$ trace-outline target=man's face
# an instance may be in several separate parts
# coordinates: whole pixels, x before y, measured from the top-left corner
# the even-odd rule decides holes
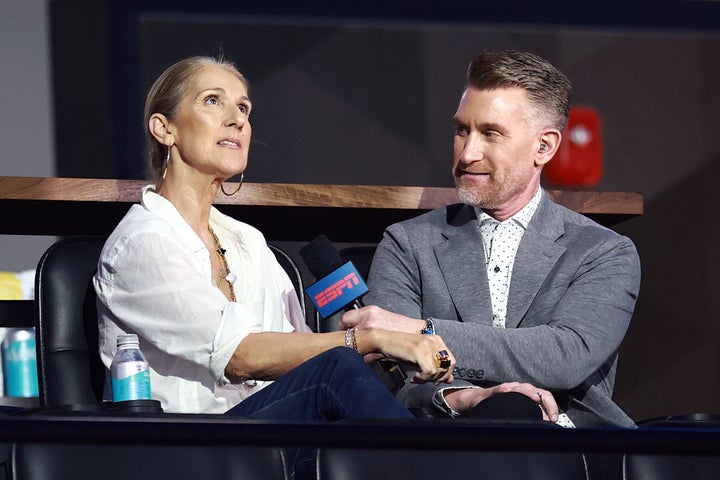
[[[541,137],[541,130],[538,125],[536,108],[531,105],[524,89],[512,87],[490,90],[479,90],[469,87],[463,94],[454,118],[455,124],[453,174],[459,197],[465,203],[481,208],[502,221],[517,212],[531,199],[539,184],[542,165],[537,164],[536,159]]]

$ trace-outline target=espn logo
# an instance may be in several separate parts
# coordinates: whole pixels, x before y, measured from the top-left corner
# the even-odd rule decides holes
[[[364,281],[351,262],[348,262],[308,287],[306,291],[322,318],[327,318],[354,302],[368,292],[368,288]]]
[[[316,305],[319,307],[323,307],[336,299],[342,295],[345,288],[352,289],[354,285],[359,285],[359,280],[357,275],[354,272],[349,274],[326,289],[318,294],[314,297]]]

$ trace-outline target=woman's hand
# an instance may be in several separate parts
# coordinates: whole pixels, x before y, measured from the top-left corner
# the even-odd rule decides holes
[[[537,403],[543,414],[543,419],[555,423],[558,419],[559,409],[555,400],[551,392],[528,383],[512,382],[508,382],[493,387],[483,388],[467,388],[448,391],[444,392],[445,399],[449,406],[454,410],[461,413],[470,410],[476,406],[482,401],[493,395],[500,393],[515,392],[522,393]]]
[[[455,363],[455,358],[440,336],[436,335],[426,335],[397,332],[379,329],[370,330],[356,330],[358,346],[362,354],[377,353],[396,360],[412,364],[417,370],[412,381],[418,383],[432,382],[437,384],[442,382],[451,383],[454,379],[452,373]]]
[[[455,358],[439,335],[421,335],[420,331],[426,325],[426,321],[412,318],[393,313],[376,306],[367,306],[359,309],[348,311],[342,316],[342,326],[346,328],[355,327],[358,333],[365,332],[372,333],[371,337],[375,342],[375,349],[366,353],[379,353],[397,360],[411,363],[418,369],[412,381],[417,383],[432,382],[437,383],[444,382],[451,383],[454,379],[452,373],[455,363]],[[439,358],[444,351],[447,357]]]

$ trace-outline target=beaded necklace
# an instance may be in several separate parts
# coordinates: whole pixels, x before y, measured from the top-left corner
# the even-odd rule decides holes
[[[212,237],[216,248],[215,251],[218,255],[221,263],[218,273],[221,279],[225,280],[228,284],[230,293],[231,300],[236,303],[236,298],[233,285],[236,281],[236,277],[229,269],[227,261],[225,257],[226,250],[221,245],[217,236],[211,226],[207,226]]]
[[[221,266],[218,272],[220,278],[228,282],[231,300],[236,303],[236,298],[233,285],[236,281],[236,277],[229,269],[227,261],[225,257],[226,250],[221,245],[217,236],[211,226],[207,225],[215,245],[215,251],[218,255],[221,262]],[[256,379],[248,379],[242,383],[248,388],[253,388],[258,385]]]

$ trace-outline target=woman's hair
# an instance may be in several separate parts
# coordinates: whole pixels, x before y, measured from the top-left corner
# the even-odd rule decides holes
[[[556,128],[560,130],[564,129],[567,123],[570,107],[572,86],[565,75],[547,61],[531,53],[508,50],[501,50],[493,52],[485,52],[474,59],[468,67],[466,79],[466,88],[474,88],[480,90],[489,90],[501,88],[516,87],[522,88],[527,92],[530,102],[538,108],[538,112],[543,118],[538,120],[549,122]]]
[[[236,75],[245,86],[249,93],[249,82],[237,69],[233,63],[221,57],[195,56],[181,60],[167,68],[156,80],[148,92],[145,104],[144,115],[144,121],[148,154],[150,162],[155,178],[159,178],[163,171],[168,148],[156,140],[148,128],[150,117],[154,114],[159,113],[171,120],[175,117],[180,103],[187,93],[191,83],[196,74],[203,68],[210,65],[219,66],[224,68]]]

